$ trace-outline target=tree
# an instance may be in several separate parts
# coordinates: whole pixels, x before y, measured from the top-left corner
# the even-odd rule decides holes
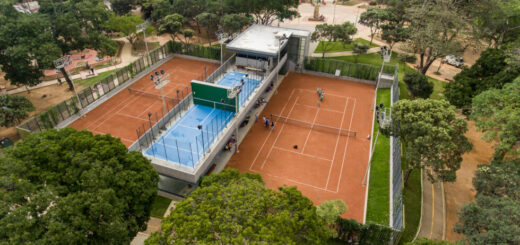
[[[248,17],[243,14],[229,14],[222,17],[221,24],[222,28],[226,33],[231,34],[238,32],[239,32],[246,26],[250,23]]]
[[[413,98],[421,98],[425,99],[429,98],[433,91],[433,83],[429,81],[428,80],[427,76],[424,75],[418,72],[407,72],[404,77],[403,80],[405,83]]]
[[[473,184],[477,192],[476,201],[464,205],[462,209],[458,212],[459,217],[459,221],[453,230],[466,236],[466,241],[472,244],[516,244],[520,242],[520,175],[520,158],[515,160],[506,162],[495,161],[488,165],[480,165],[473,180]]]
[[[491,88],[501,88],[506,84],[511,82],[520,75],[520,70],[508,64],[506,61],[508,57],[502,50],[490,49],[486,49],[481,55],[474,65],[469,68],[465,68],[458,74],[454,78],[451,82],[446,84],[444,93],[449,102],[459,108],[470,107],[471,103],[473,97]]]
[[[29,15],[23,14],[15,10],[11,5],[9,1],[0,1],[0,35],[0,66],[3,72],[5,72],[4,78],[10,81],[11,84],[18,85],[34,86],[40,83],[40,78],[43,77],[43,70],[53,67],[53,60],[61,55],[61,51],[57,44],[54,42],[52,34],[47,30],[51,25],[47,18],[38,14]]]
[[[338,199],[334,200],[324,201],[323,203],[316,207],[316,211],[318,216],[325,220],[325,222],[329,225],[335,224],[337,220],[338,216],[346,212],[348,208],[344,201],[340,199]]]
[[[136,3],[136,1],[134,0],[112,0],[110,1],[111,5],[111,9],[119,16],[128,14],[132,9]]]
[[[0,126],[7,127],[13,126],[20,123],[20,121],[28,117],[28,112],[33,111],[35,108],[33,104],[26,98],[22,96],[10,95],[0,95]]]
[[[501,89],[492,89],[485,91],[473,98],[471,119],[475,121],[476,127],[484,133],[483,137],[490,141],[496,141],[494,159],[500,161],[506,157],[514,158],[520,156],[520,76],[512,83],[507,84]]]
[[[195,17],[196,22],[201,25],[206,27],[206,32],[208,41],[210,46],[212,45],[210,32],[211,30],[216,28],[218,24],[218,17],[216,14],[204,12],[200,14]]]
[[[358,60],[358,56],[362,54],[366,54],[369,48],[369,45],[364,43],[358,42],[354,42],[352,50],[354,54],[357,54],[354,56],[356,64]]]
[[[438,1],[425,1],[415,5],[407,9],[408,17],[410,19],[408,45],[411,52],[419,55],[419,63],[418,68],[421,73],[425,74],[435,60],[450,54],[459,54],[463,49],[458,37],[462,34],[467,22],[457,11],[451,0],[440,0]]]
[[[145,22],[141,17],[133,15],[119,16],[112,15],[109,20],[105,23],[105,27],[114,31],[122,33],[132,46],[133,46],[139,37],[136,26]],[[146,34],[151,34],[155,29],[149,24],[147,24]]]
[[[511,41],[516,40],[520,37],[520,1],[518,0],[505,1],[495,0],[479,0],[471,4],[468,9],[469,9],[470,14],[474,16],[474,20],[471,22],[472,34],[477,42],[483,41],[489,45],[497,49],[501,47],[501,45]]]
[[[234,169],[226,169],[218,174],[212,174],[202,179],[200,187],[193,192],[183,200],[177,203],[175,208],[167,218],[163,219],[161,231],[152,234],[145,244],[175,244],[179,243],[190,244],[196,243],[203,244],[255,244],[259,243],[272,244],[319,244],[328,239],[329,231],[324,221],[316,215],[316,209],[311,201],[305,197],[294,187],[280,187],[278,191],[266,189],[260,175],[247,173],[240,173]]]
[[[191,40],[193,37],[195,33],[194,30],[190,29],[183,29],[182,33],[184,37],[185,43],[188,44],[192,41]]]
[[[158,22],[158,29],[161,34],[165,33],[169,34],[172,40],[175,41],[175,39],[177,39],[181,42],[183,41],[181,37],[179,36],[183,34],[183,27],[185,20],[183,16],[178,14],[172,14],[166,16]]]
[[[61,56],[69,53],[74,50],[82,50],[88,48],[94,49],[100,52],[100,56],[109,55],[115,55],[117,44],[102,33],[102,25],[109,18],[110,13],[102,0],[78,0],[64,1],[42,0],[38,2],[40,6],[38,12],[30,15],[17,12],[9,1],[2,1],[0,8],[0,19],[2,24],[0,29],[0,63],[2,70],[6,73],[5,78],[14,84],[31,86],[40,83],[40,79],[43,75],[43,70],[54,68],[53,61]],[[62,71],[71,91],[73,89],[73,85],[64,68]]]
[[[418,99],[416,100],[400,100],[392,106],[391,122],[390,127],[382,130],[384,134],[400,137],[403,150],[403,160],[405,172],[404,183],[406,183],[411,172],[416,168],[431,169],[434,173],[426,172],[431,181],[455,181],[456,177],[455,171],[459,169],[463,154],[471,150],[472,146],[464,135],[467,130],[466,123],[463,119],[456,116],[454,108],[446,100]]]
[[[270,25],[276,20],[282,22],[287,19],[292,19],[299,16],[297,9],[300,1],[294,0],[251,0],[247,1],[237,0],[228,0],[226,5],[228,9],[232,7],[235,11],[232,12],[236,12],[254,16],[256,23],[264,25]]]
[[[387,14],[389,13],[385,10],[377,7],[378,8],[368,8],[367,11],[363,12],[360,17],[359,22],[359,23],[364,25],[370,28],[370,35],[371,37],[370,42],[371,45],[374,37],[381,28],[383,21],[387,19]]]
[[[344,23],[339,25],[330,25],[326,23],[318,25],[316,25],[315,31],[311,35],[311,40],[315,42],[317,41],[321,42],[323,52],[322,57],[325,57],[325,54],[329,49],[331,42],[339,41],[345,44],[352,42],[352,36],[358,31],[353,24],[349,22]]]
[[[405,21],[404,14],[402,15],[399,14],[400,11],[395,10],[395,8],[386,8],[388,9],[383,10],[387,12],[384,16],[383,23],[380,24],[381,33],[381,37],[389,46],[391,50],[396,43],[401,42],[405,42],[409,37],[409,28],[405,27]]]
[[[77,131],[71,128],[57,130],[52,129],[29,135],[14,148],[10,148],[0,160],[0,226],[0,240],[12,244],[128,244],[140,230],[144,228],[148,220],[152,202],[157,190],[158,174],[140,152],[129,152],[119,139],[106,135],[94,135],[87,131]]]
[[[176,12],[174,8],[169,0],[144,0],[146,1],[142,4],[142,8],[141,10],[143,14],[144,19],[149,19],[154,22],[158,22],[166,16]]]

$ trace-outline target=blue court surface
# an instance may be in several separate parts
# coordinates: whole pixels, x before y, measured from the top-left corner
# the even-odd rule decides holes
[[[145,151],[145,155],[153,156],[167,161],[179,163],[186,166],[191,167],[195,166],[199,160],[204,154],[215,139],[225,127],[229,121],[233,118],[234,113],[228,111],[195,104],[172,126],[158,139],[154,143],[150,148]],[[197,128],[201,125],[202,129]]]
[[[242,90],[239,94],[239,107],[243,106],[242,105],[256,88],[260,83],[260,81],[245,76],[246,74],[245,73],[235,72],[228,72],[216,84],[232,88],[241,85],[241,80],[243,79],[244,80],[244,84],[242,88]]]

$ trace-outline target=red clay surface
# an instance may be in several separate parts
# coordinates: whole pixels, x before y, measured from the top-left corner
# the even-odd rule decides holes
[[[134,93],[130,93],[128,89],[124,89],[102,104],[71,124],[70,127],[80,130],[85,129],[97,134],[110,134],[121,139],[121,140],[127,147],[133,144],[137,139],[137,135],[136,128],[142,128],[149,129],[148,113],[152,113],[152,123],[156,123],[156,113],[158,119],[160,119],[163,105],[160,97],[138,95]],[[191,80],[196,79],[204,72],[204,67],[208,67],[207,75],[211,74],[217,67],[214,63],[200,61],[175,57],[155,70],[164,69],[165,72],[170,74],[170,82],[163,87],[165,96],[177,98],[177,90],[184,91],[179,96],[191,93],[191,89],[190,85]],[[148,74],[128,87],[155,94],[160,96],[160,91],[155,88],[150,78],[150,74]],[[173,102],[170,99],[168,106],[171,111]]]
[[[275,95],[271,98],[259,120],[253,127],[240,146],[240,152],[234,155],[227,166],[244,171],[261,174],[268,187],[274,189],[280,186],[297,186],[300,191],[317,205],[327,200],[340,199],[344,200],[349,209],[342,217],[353,218],[363,223],[366,187],[361,183],[368,165],[370,139],[366,137],[371,134],[375,86],[322,77],[291,73],[283,81]],[[321,124],[357,132],[357,137],[339,136],[338,132],[324,132],[320,130],[301,127],[275,120],[275,130],[267,129],[263,126],[262,115],[267,117],[272,113],[312,123]],[[318,108],[317,86],[325,90],[324,100]],[[297,150],[292,147],[298,145]]]

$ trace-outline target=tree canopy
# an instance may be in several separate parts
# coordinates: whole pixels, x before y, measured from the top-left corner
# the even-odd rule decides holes
[[[324,221],[316,213],[316,209],[311,201],[305,197],[294,187],[280,187],[278,191],[272,190],[265,187],[260,175],[247,173],[240,173],[234,169],[226,169],[218,174],[212,174],[202,179],[200,187],[193,192],[183,200],[177,203],[176,207],[168,217],[163,219],[161,231],[152,234],[145,244],[170,244],[215,243],[228,244],[243,243],[252,244],[256,243],[277,244],[321,244],[329,237],[330,233]]]
[[[352,37],[357,31],[356,27],[352,23],[347,21],[346,23],[335,25],[331,25],[326,23],[318,25],[316,25],[315,31],[311,35],[311,40],[315,42],[317,41],[322,42],[322,46],[323,52],[322,57],[324,57],[330,46],[331,42],[336,41],[341,42],[347,44],[352,42]]]
[[[471,244],[516,244],[520,242],[520,162],[518,158],[516,160],[504,162],[495,161],[488,165],[480,165],[473,180],[473,185],[477,191],[476,202],[466,203],[459,212],[459,221],[454,230],[465,235],[465,240]]]
[[[506,84],[511,82],[520,75],[520,70],[514,68],[514,66],[510,66],[506,61],[508,57],[503,50],[497,49],[486,49],[481,55],[474,65],[469,68],[464,68],[461,72],[454,76],[453,81],[446,83],[444,92],[445,96],[448,100],[452,104],[459,108],[470,107],[473,97],[491,88],[501,88]]]
[[[144,228],[148,220],[152,201],[157,190],[158,174],[140,152],[129,152],[119,139],[106,135],[94,135],[87,131],[77,131],[71,128],[58,130],[53,129],[31,134],[12,148],[8,149],[0,160],[0,235],[0,240],[10,244],[128,244],[139,231]]]
[[[119,32],[124,35],[132,46],[138,38],[140,33],[137,32],[136,26],[145,22],[141,17],[133,15],[129,15],[121,16],[112,15],[108,21],[103,25],[107,28],[114,31]],[[149,24],[147,24],[146,34],[151,34],[155,29]]]
[[[421,98],[425,99],[429,98],[433,91],[433,83],[429,81],[427,76],[418,72],[409,72],[407,73],[406,73],[403,79],[405,83],[413,98]]]
[[[34,105],[26,98],[22,96],[12,95],[0,95],[0,126],[7,127],[13,126],[20,123],[20,121],[28,117],[28,113],[35,109]]]
[[[114,55],[116,51],[116,43],[104,35],[102,26],[111,14],[102,0],[74,0],[64,1],[42,0],[38,2],[40,7],[37,13],[29,14],[21,13],[15,10],[10,1],[1,1],[0,6],[0,65],[6,74],[5,78],[14,84],[31,86],[40,83],[40,79],[43,75],[43,70],[54,68],[53,60],[74,50],[82,50],[86,48],[91,48],[100,52],[99,56]],[[66,76],[67,83],[72,91],[72,81]]]
[[[401,100],[395,103],[392,108],[391,118],[392,122],[389,128],[382,130],[386,135],[391,134],[401,139],[404,154],[402,159],[405,167],[405,176],[404,181],[406,182],[412,170],[419,167],[433,170],[433,174],[426,170],[429,178],[433,181],[455,181],[456,177],[456,171],[459,169],[463,154],[471,150],[472,146],[464,135],[467,130],[466,123],[463,119],[456,116],[454,108],[446,100],[419,99],[414,100]]]
[[[471,117],[474,121],[478,129],[484,132],[484,138],[492,141],[496,141],[494,159],[500,161],[506,157],[513,158],[520,156],[520,76],[512,83],[507,84],[501,89],[492,89],[485,91],[473,98],[473,110]]]
[[[368,8],[367,11],[363,12],[360,17],[359,22],[359,23],[369,27],[370,29],[371,35],[370,44],[372,44],[373,39],[375,35],[381,28],[381,26],[386,19],[388,19],[387,15],[389,14],[387,10],[377,7],[375,8]]]

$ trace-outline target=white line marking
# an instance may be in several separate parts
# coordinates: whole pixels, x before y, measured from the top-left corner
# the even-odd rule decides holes
[[[327,111],[335,112],[338,113],[342,113],[342,111],[330,109],[328,109],[320,107],[320,109]],[[312,108],[316,108],[316,106],[309,105],[298,103],[298,105],[299,105]]]
[[[111,117],[107,117],[93,129],[96,130],[98,128],[108,120],[114,117],[115,116],[109,116]],[[129,106],[127,105],[131,103],[126,103],[128,104],[123,107],[122,107],[113,114],[111,115],[117,114],[127,106]],[[140,98],[138,97],[137,97],[132,100],[133,103],[137,98]],[[102,114],[105,115],[107,114]],[[117,108],[116,106],[115,108]]]
[[[93,125],[97,125],[94,128],[94,130],[100,126],[102,124],[97,122],[105,118],[105,120],[103,120],[103,122],[107,120],[106,116],[109,115],[111,115],[113,111],[117,110],[120,105],[125,104],[122,108],[119,109],[116,113],[118,112],[127,106],[129,106],[128,105],[127,101],[134,100],[137,98],[132,99],[131,97],[127,97],[129,98],[125,99],[119,103],[111,109],[107,110],[107,113],[102,114],[99,118],[89,123],[88,126],[85,127],[85,129],[87,129]],[[93,111],[94,109],[90,111],[89,112],[89,113]],[[106,103],[105,101],[103,104]],[[110,118],[114,116],[109,117]]]
[[[333,164],[334,166],[334,161],[337,150],[338,144],[339,146],[339,141],[341,137],[341,132],[339,132],[338,135],[332,159],[332,162],[330,167],[329,172],[327,179],[326,186],[325,188],[328,188],[328,183],[329,185],[330,177],[332,172]],[[344,110],[342,114],[342,118],[340,126],[340,130],[341,129],[343,124],[346,110],[348,106],[349,101],[349,97],[347,97],[347,100],[345,105]]]
[[[350,137],[347,137],[347,139],[346,144],[343,156],[341,168],[339,176],[338,185],[336,191],[337,192],[339,192],[340,183],[341,183],[343,167],[344,167],[344,163],[346,156],[347,148],[348,150],[348,145]],[[351,131],[352,122],[355,109],[355,107],[357,103],[357,99],[354,98],[354,104],[353,109],[351,114],[351,118],[349,126],[349,131]]]
[[[146,122],[147,120],[134,116],[124,113],[118,112],[120,113],[116,113],[119,115],[128,117],[133,118],[139,120],[145,121]]]
[[[261,168],[262,170],[264,166],[271,153],[273,148],[276,144],[277,141],[279,137],[283,131],[285,124],[283,124],[278,133],[268,153],[261,166]],[[296,97],[295,103],[293,105],[288,114],[288,118],[289,117],[293,110],[299,98],[299,97],[300,96]],[[277,121],[278,123],[278,120]]]
[[[156,105],[154,104],[158,101],[154,101],[151,105],[144,110],[138,115],[139,117],[145,113],[149,112],[149,109],[154,105]],[[161,107],[161,112],[162,110],[162,105]]]
[[[319,113],[320,108],[318,107],[316,111],[316,113],[312,123],[310,129],[308,133],[301,152],[304,153],[305,147],[306,147],[306,143],[308,142],[309,137],[312,132],[312,130],[313,128]]]
[[[273,146],[275,147],[272,148],[276,149],[292,153],[301,155],[322,160],[329,161],[329,162],[333,160],[324,158],[309,154],[302,153],[294,151],[280,147]]]
[[[345,96],[343,95],[339,95],[326,92],[324,92],[324,95],[337,96],[335,97],[345,98]],[[298,89],[305,92],[310,92],[314,94],[317,94],[317,91],[315,91],[307,89]]]
[[[267,173],[262,172],[254,170],[251,170],[251,171],[262,174],[262,175],[266,174],[265,175],[283,180],[285,181],[285,180],[296,183],[297,184],[306,186],[320,190],[328,192],[337,194],[337,192],[332,191],[319,187],[305,183],[291,179],[285,177],[281,177]]]
[[[257,154],[254,159],[250,166],[249,170],[253,171],[253,166],[261,152],[262,152],[263,148],[268,140],[270,136],[273,131],[271,130],[270,130],[267,137],[266,138]],[[282,109],[280,113],[281,114],[283,114],[284,111],[289,102],[293,95],[295,90],[293,89],[288,99]]]

